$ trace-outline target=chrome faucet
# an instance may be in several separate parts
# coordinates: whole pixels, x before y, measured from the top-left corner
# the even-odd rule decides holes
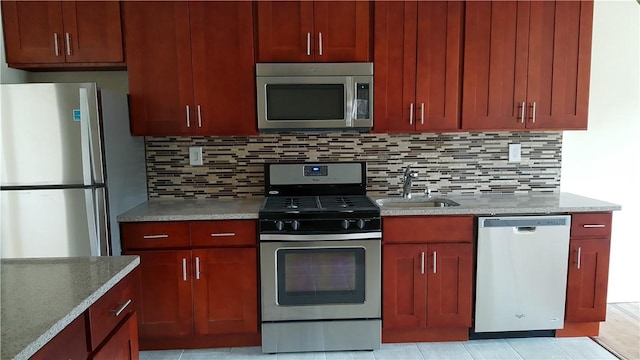
[[[418,173],[410,170],[410,165],[407,165],[404,172],[402,180],[403,180],[403,190],[402,194],[403,198],[411,198],[412,195],[411,192],[412,181],[418,177]]]

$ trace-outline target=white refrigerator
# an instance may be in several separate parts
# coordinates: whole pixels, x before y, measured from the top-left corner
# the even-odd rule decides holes
[[[120,255],[121,251],[117,215],[147,200],[144,138],[130,136],[127,95],[99,90],[95,83],[49,83],[0,85],[1,111],[0,153],[2,160],[0,171],[0,240],[1,244],[0,257],[7,258]]]

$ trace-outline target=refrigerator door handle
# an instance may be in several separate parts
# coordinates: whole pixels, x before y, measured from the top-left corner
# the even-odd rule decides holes
[[[97,230],[97,222],[95,202],[94,195],[94,189],[84,189],[85,200],[86,206],[86,212],[88,228],[88,232],[89,240],[90,244],[91,256],[95,256],[104,255],[100,253],[100,247]]]
[[[95,188],[95,205],[96,231],[97,237],[96,241],[99,251],[99,255],[121,255],[119,254],[112,254],[111,238],[109,228],[108,204],[107,203],[107,189],[103,187]]]
[[[79,88],[80,104],[81,142],[82,155],[83,179],[84,185],[93,185],[92,176],[91,149],[90,129],[89,118],[89,104],[88,89],[84,88]]]

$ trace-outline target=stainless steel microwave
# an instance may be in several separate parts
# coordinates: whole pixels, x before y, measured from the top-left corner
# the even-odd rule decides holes
[[[258,129],[263,132],[306,130],[342,130],[369,131],[373,126],[373,63],[258,63],[256,67],[257,109]]]

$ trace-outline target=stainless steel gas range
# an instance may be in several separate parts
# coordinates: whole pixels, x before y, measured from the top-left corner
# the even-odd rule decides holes
[[[371,350],[380,348],[381,336],[381,229],[380,210],[366,194],[366,163],[361,162],[335,163],[278,163],[265,165],[265,183],[266,197],[259,214],[262,321],[262,349],[263,353],[347,350]]]

